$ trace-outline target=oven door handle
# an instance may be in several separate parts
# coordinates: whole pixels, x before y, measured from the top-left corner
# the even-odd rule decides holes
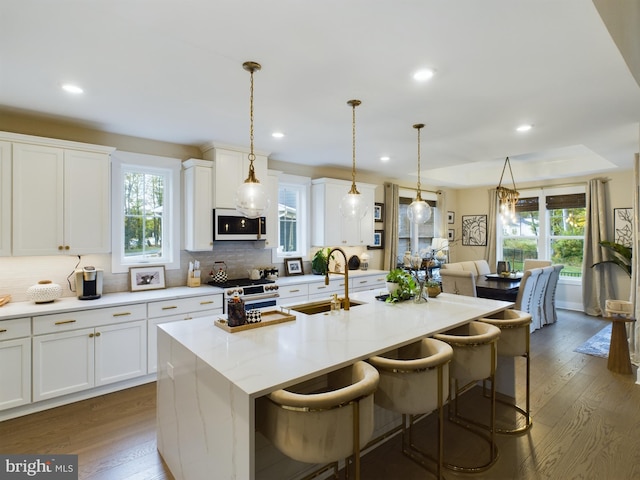
[[[247,296],[245,297],[241,297],[243,301],[247,302],[251,302],[255,300],[260,300],[274,298],[278,298],[280,294],[276,293],[270,293],[266,294],[259,294]]]

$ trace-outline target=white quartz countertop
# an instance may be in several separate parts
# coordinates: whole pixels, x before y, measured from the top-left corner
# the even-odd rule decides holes
[[[66,297],[60,298],[50,303],[38,304],[31,302],[12,302],[0,307],[0,321],[15,318],[28,317],[47,314],[60,313],[97,308],[104,308],[114,306],[140,303],[158,300],[167,300],[212,294],[222,294],[224,289],[207,285],[193,288],[189,287],[174,287],[170,288],[137,292],[123,292],[103,294],[100,299],[90,300],[80,300],[76,297]]]
[[[418,304],[408,301],[396,304],[388,304],[374,299],[377,292],[369,291],[349,295],[355,300],[368,302],[336,315],[322,314],[306,315],[294,311],[297,320],[244,331],[229,333],[213,324],[219,316],[208,316],[185,322],[163,324],[158,327],[196,355],[201,361],[221,374],[250,396],[258,397],[280,388],[288,386],[397,347],[505,309],[514,304],[507,302],[448,294],[442,294],[426,303]]]

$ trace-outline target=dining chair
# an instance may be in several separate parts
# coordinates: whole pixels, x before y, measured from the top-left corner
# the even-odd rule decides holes
[[[532,308],[535,287],[539,277],[542,272],[542,268],[536,268],[524,271],[520,284],[514,307],[517,310],[523,311],[532,314],[533,306]]]
[[[544,304],[545,294],[551,275],[554,270],[554,266],[548,266],[542,268],[534,289],[531,308],[529,312],[532,316],[532,321],[531,325],[532,331],[544,327]]]
[[[557,322],[557,315],[555,303],[555,297],[559,278],[561,270],[564,268],[564,265],[561,264],[552,266],[554,269],[548,281],[546,289],[545,289],[543,305],[543,325],[551,324]]]
[[[547,260],[529,259],[525,259],[524,262],[523,269],[524,271],[529,270],[535,268],[541,268],[549,266],[553,265],[552,264],[552,262]]]
[[[442,284],[442,289],[444,293],[450,293],[475,297],[477,296],[475,277],[474,273],[470,271],[454,270],[447,269],[439,271],[440,273]]]

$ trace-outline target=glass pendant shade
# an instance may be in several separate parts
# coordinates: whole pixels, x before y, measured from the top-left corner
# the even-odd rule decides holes
[[[340,211],[342,216],[347,219],[360,220],[367,214],[368,208],[361,194],[352,188],[352,190],[343,197],[340,204]]]
[[[236,193],[236,210],[248,218],[257,218],[263,216],[268,208],[269,204],[269,199],[265,188],[260,182],[255,182],[245,181],[238,189]]]
[[[254,148],[253,96],[254,90],[254,85],[253,76],[254,72],[261,69],[261,65],[255,62],[245,62],[242,67],[251,73],[250,91],[250,151],[248,158],[250,162],[248,176],[244,182],[237,188],[235,202],[236,210],[247,218],[256,218],[264,216],[269,206],[269,198],[266,189],[255,176],[254,163],[255,159]]]
[[[430,219],[432,215],[432,209],[425,200],[418,196],[409,206],[407,210],[407,215],[410,221],[415,224],[423,224],[427,223]]]

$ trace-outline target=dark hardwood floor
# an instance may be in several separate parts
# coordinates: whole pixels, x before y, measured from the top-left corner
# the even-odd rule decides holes
[[[540,480],[545,479],[592,479],[621,480],[640,478],[640,385],[634,384],[636,375],[618,375],[606,369],[607,360],[574,352],[575,348],[607,325],[604,320],[561,310],[558,323],[536,331],[531,338],[532,364],[532,413],[534,425],[528,433],[518,436],[498,436],[499,459],[492,468],[482,473],[466,474],[445,471],[445,478],[502,479]],[[11,420],[0,422],[0,450],[3,454],[18,453],[66,453],[79,455],[79,479],[134,480],[173,479],[156,450],[155,429],[155,383],[134,388]],[[362,460],[363,479],[384,480],[434,478],[399,452],[400,440],[396,437],[366,455]],[[468,435],[447,422],[445,442],[448,458],[467,462],[482,461],[484,453]],[[432,438],[433,420],[428,418],[417,424],[417,436],[423,448],[433,448]],[[482,412],[485,405],[478,388],[464,395],[464,403],[474,412]],[[520,359],[517,366],[518,397],[523,397],[524,360]],[[217,480],[212,472],[211,480]]]

